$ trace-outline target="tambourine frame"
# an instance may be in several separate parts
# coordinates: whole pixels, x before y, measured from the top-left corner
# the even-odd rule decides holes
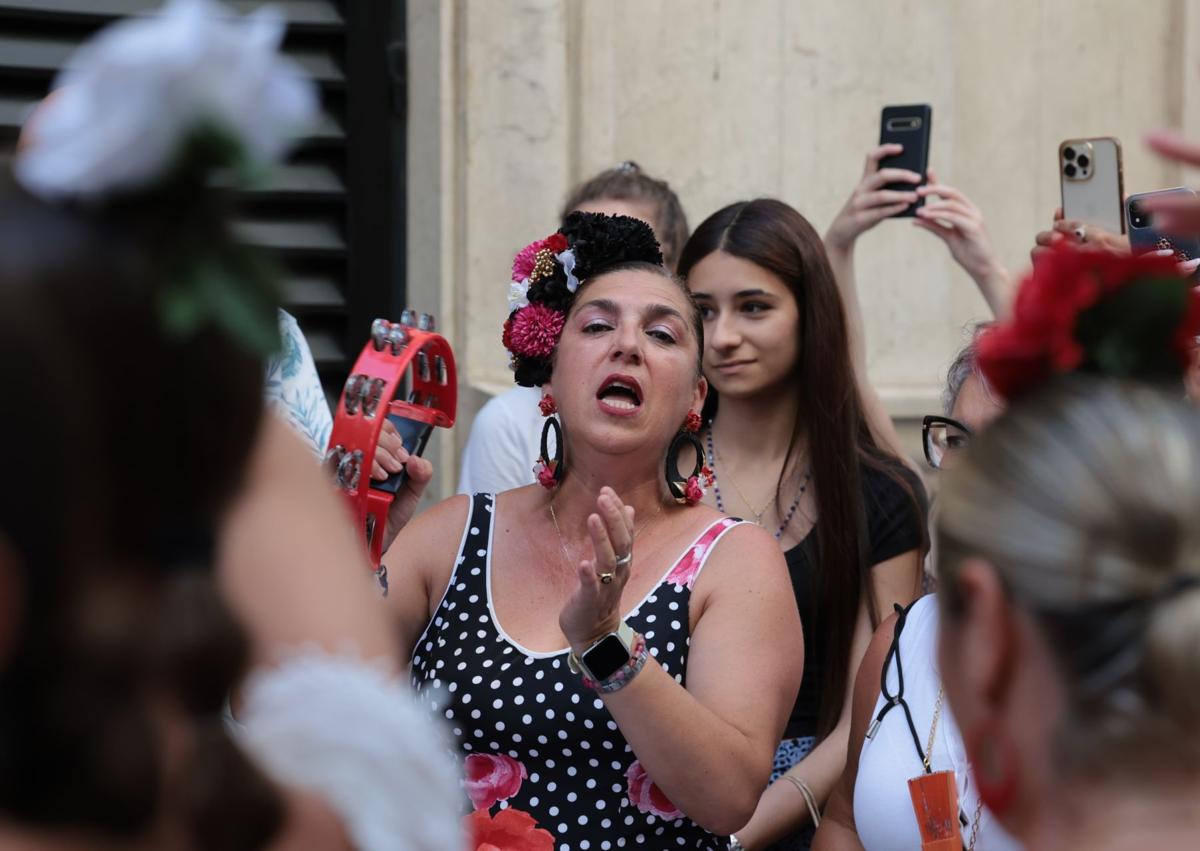
[[[457,374],[453,352],[448,342],[433,330],[377,319],[372,326],[371,338],[358,356],[339,400],[326,457],[337,486],[351,510],[355,528],[364,536],[369,560],[386,592],[386,573],[381,563],[388,513],[403,473],[392,475],[387,482],[373,482],[369,476],[384,423],[392,415],[432,427],[449,428],[455,423],[457,403]],[[401,399],[396,397],[405,390],[407,377],[408,392]]]

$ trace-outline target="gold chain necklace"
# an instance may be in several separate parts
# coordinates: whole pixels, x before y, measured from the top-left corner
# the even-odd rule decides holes
[[[735,491],[754,516],[756,525],[763,526],[762,520],[768,510],[771,506],[771,499],[766,503],[761,510],[756,508],[754,504],[747,498],[735,479],[730,472],[730,467],[725,461],[714,445],[714,452],[716,460],[719,460],[721,466],[725,471],[725,478],[734,486]]]
[[[934,709],[933,718],[923,760],[927,773],[932,771],[931,762],[936,733],[943,707],[945,695],[944,686],[940,686]],[[967,851],[974,851],[978,836],[983,804],[982,798],[979,796],[972,821],[970,838],[967,847]]]
[[[559,542],[565,565],[568,569],[573,569],[573,564],[555,512],[553,500],[549,504],[549,509],[552,520]],[[637,536],[647,528],[662,513],[663,505],[659,502],[657,511],[639,526],[635,527],[631,537],[631,544],[636,541]]]

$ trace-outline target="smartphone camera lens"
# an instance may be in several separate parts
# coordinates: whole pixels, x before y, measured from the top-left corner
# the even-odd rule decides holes
[[[1149,217],[1138,204],[1134,203],[1129,206],[1129,216],[1131,225],[1136,228],[1142,228],[1148,226],[1149,222]]]
[[[1076,161],[1079,167],[1086,169],[1089,166],[1090,162],[1089,158],[1085,155],[1080,154]]]
[[[1063,154],[1064,158],[1069,161],[1075,159],[1076,155],[1075,151],[1072,147],[1068,147],[1064,149]]]
[[[1077,170],[1075,165],[1069,163],[1065,166],[1064,171],[1065,175],[1069,178],[1073,178],[1076,176]]]

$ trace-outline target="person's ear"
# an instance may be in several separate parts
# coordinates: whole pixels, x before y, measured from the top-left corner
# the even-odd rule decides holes
[[[19,558],[5,535],[0,532],[0,669],[6,667],[22,626],[23,618],[24,583],[21,578]]]
[[[708,393],[708,383],[704,376],[700,376],[697,381],[692,404],[689,410],[693,411],[697,413],[701,412]]]
[[[941,627],[940,660],[943,681],[956,711],[965,730],[976,718],[991,717],[1005,705],[1012,682],[1018,645],[1015,615],[1009,596],[995,568],[984,559],[973,558],[964,562],[955,578],[955,594],[961,603],[960,610],[948,616]]]

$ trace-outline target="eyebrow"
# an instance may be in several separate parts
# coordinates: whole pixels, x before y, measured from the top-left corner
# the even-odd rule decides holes
[[[775,294],[762,289],[747,289],[736,292],[734,298],[747,298],[756,297],[773,299],[778,297]],[[698,300],[705,299],[710,299],[714,297],[709,293],[692,291],[693,298]]]
[[[642,311],[643,320],[648,320],[666,317],[677,318],[686,323],[686,318],[681,311],[671,305],[659,303],[647,305]],[[611,314],[619,314],[621,310],[617,303],[610,299],[593,299],[579,306],[578,310],[584,310],[590,308],[598,309]]]

